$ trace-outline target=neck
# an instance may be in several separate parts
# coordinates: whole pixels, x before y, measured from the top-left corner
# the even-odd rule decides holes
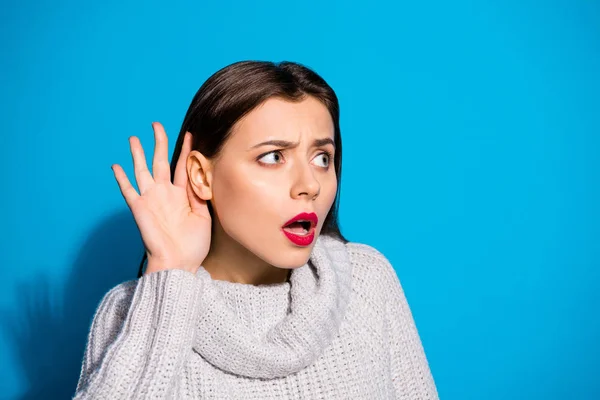
[[[271,265],[260,258],[229,236],[222,230],[219,224],[215,224],[210,250],[202,265],[210,275],[211,279],[231,282],[255,285],[261,285],[282,283],[287,281],[290,275],[291,270],[277,267]]]
[[[201,266],[196,274],[203,284],[193,347],[205,360],[221,370],[245,377],[270,379],[288,376],[299,371],[315,362],[326,350],[338,333],[352,292],[352,266],[346,246],[341,240],[326,236],[319,236],[313,248],[308,262],[301,267],[293,269],[288,283],[269,286],[242,285],[213,280],[206,269]]]

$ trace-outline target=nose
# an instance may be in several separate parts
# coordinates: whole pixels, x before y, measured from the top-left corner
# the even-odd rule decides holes
[[[301,166],[299,165],[294,168],[296,171],[296,176],[293,184],[291,188],[291,197],[295,199],[298,198],[305,197],[312,200],[316,199],[320,193],[320,181],[317,179],[311,166],[303,163]]]

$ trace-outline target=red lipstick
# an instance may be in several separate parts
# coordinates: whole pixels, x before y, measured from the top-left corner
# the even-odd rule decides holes
[[[318,221],[318,217],[314,212],[310,213],[303,212],[297,215],[285,223],[282,228],[282,231],[291,242],[300,246],[308,246],[313,242]]]

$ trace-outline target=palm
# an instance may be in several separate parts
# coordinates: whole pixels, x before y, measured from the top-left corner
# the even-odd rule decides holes
[[[199,266],[208,251],[208,247],[200,240],[205,232],[210,232],[211,220],[206,206],[195,210],[191,209],[185,189],[176,186],[160,184],[155,185],[138,198],[131,207],[132,212],[140,230],[144,244],[148,252],[148,257],[165,262],[180,262],[187,265],[197,260]],[[176,255],[180,255],[181,260],[171,260]]]
[[[131,137],[131,147],[140,195],[132,187],[120,166],[115,165],[115,174],[121,190],[139,228],[150,262],[160,265],[160,269],[181,268],[195,272],[208,253],[210,245],[211,219],[206,203],[193,192],[188,181],[185,163],[191,147],[189,133],[185,138],[181,154],[176,168],[174,183],[170,182],[170,168],[168,162],[167,137],[161,125],[157,123],[155,127],[155,137],[156,143],[153,166],[154,178],[148,170],[142,148],[137,138]]]

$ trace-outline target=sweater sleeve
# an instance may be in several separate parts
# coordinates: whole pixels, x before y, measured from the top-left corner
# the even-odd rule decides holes
[[[189,271],[171,269],[147,274],[135,281],[129,281],[115,287],[105,295],[95,314],[88,338],[81,372],[74,399],[107,399],[164,398],[170,395],[178,373],[185,361],[186,349],[191,348],[195,331],[194,318],[198,312],[202,289],[202,281]]]
[[[427,400],[439,399],[438,393],[413,316],[398,277],[390,262],[379,252],[379,256],[384,268],[384,277],[387,295],[386,304],[386,314],[389,330],[392,380],[396,393],[396,399]]]

